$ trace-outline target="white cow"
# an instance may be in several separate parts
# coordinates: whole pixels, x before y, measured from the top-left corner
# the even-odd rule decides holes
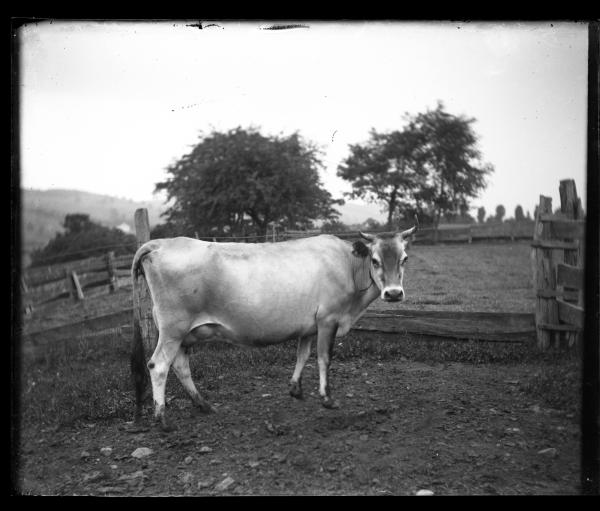
[[[416,225],[403,232],[374,235],[359,233],[369,244],[358,241],[353,244],[331,235],[324,235],[285,242],[257,244],[229,243],[211,243],[183,237],[148,241],[139,248],[133,260],[132,275],[135,294],[139,276],[145,276],[153,303],[153,315],[159,333],[156,348],[148,363],[156,416],[164,429],[169,430],[165,415],[165,386],[168,372],[171,367],[195,404],[203,411],[211,411],[211,407],[200,395],[191,379],[188,348],[196,343],[217,339],[244,346],[263,346],[299,338],[296,365],[291,381],[290,394],[302,399],[301,374],[310,352],[312,340],[316,335],[320,383],[319,392],[324,407],[333,408],[338,406],[329,393],[328,376],[334,338],[346,334],[372,301],[379,297],[387,301],[399,301],[405,298],[402,281],[406,259],[406,238],[417,229]],[[140,330],[139,316],[137,311],[134,315],[134,337],[131,365],[136,391],[136,420],[141,417],[142,401],[147,382],[144,351]]]

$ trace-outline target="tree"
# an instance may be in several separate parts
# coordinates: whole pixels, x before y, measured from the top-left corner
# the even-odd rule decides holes
[[[326,233],[332,233],[348,231],[349,227],[344,223],[338,220],[334,219],[323,223],[321,227],[321,232]]]
[[[343,200],[333,200],[331,194],[321,186],[318,171],[322,166],[317,149],[295,133],[287,137],[262,136],[257,130],[237,128],[224,133],[213,132],[206,136],[201,135],[200,140],[192,150],[166,169],[170,177],[156,184],[156,191],[165,190],[171,205],[163,215],[169,223],[186,232],[197,232],[202,236],[266,234],[270,222],[276,222],[285,228],[301,229],[312,227],[312,222],[317,219],[331,220],[340,214],[334,209],[334,204],[343,204]]]
[[[481,207],[477,209],[477,221],[481,224],[485,223],[485,209],[482,205]]]
[[[397,211],[413,215],[418,205],[418,191],[422,188],[425,178],[425,174],[417,158],[419,138],[416,132],[407,127],[403,130],[384,134],[371,129],[369,140],[363,144],[350,145],[350,155],[339,165],[337,175],[352,183],[352,192],[346,194],[352,198],[361,198],[371,202],[385,203],[387,211],[387,227],[391,228],[394,216]]]
[[[375,231],[380,230],[384,227],[381,223],[374,219],[370,217],[364,222],[363,222],[361,231],[362,230],[369,231]]]
[[[418,159],[428,172],[428,182],[422,193],[432,204],[436,213],[436,225],[442,216],[448,212],[457,212],[462,205],[468,205],[468,200],[475,197],[486,185],[485,177],[493,171],[493,165],[481,163],[481,154],[477,147],[477,137],[472,126],[476,119],[452,115],[446,112],[442,102],[438,102],[437,108],[415,116],[411,123],[411,129],[418,133],[420,138]]]
[[[481,155],[477,147],[477,137],[472,128],[475,119],[452,115],[444,111],[444,105],[440,102],[435,110],[413,116],[405,114],[406,125],[402,130],[384,134],[371,129],[369,140],[365,143],[350,145],[350,154],[338,168],[338,175],[352,183],[352,191],[347,195],[385,204],[388,214],[388,228],[390,228],[394,218],[411,219],[415,213],[422,217],[430,214],[437,225],[442,216],[451,219],[458,217],[461,211],[469,211],[469,199],[476,196],[486,185],[485,176],[493,171],[492,165],[481,163]]]
[[[525,218],[522,206],[518,205],[517,205],[515,209],[515,214],[514,212],[515,220],[518,221],[523,221]]]
[[[90,220],[89,214],[75,213],[66,215],[63,224],[65,231],[57,233],[43,248],[33,251],[31,255],[31,267],[70,261],[105,254],[109,251],[113,251],[118,255],[136,252],[137,245],[135,235],[127,234],[116,228],[109,228]]]
[[[506,211],[504,206],[500,204],[496,207],[496,211],[495,220],[498,222],[502,222],[505,215]]]

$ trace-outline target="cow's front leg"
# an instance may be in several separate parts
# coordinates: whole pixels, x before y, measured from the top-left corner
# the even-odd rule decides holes
[[[337,324],[323,324],[318,326],[317,349],[319,372],[319,382],[320,380],[319,392],[322,404],[326,408],[332,409],[339,407],[339,403],[332,399],[330,389],[328,374],[332,356],[335,336],[337,329]]]
[[[308,336],[299,339],[297,349],[297,360],[294,372],[290,384],[290,395],[297,399],[303,399],[303,395],[301,383],[302,373],[307,360],[309,358],[312,341],[314,336]]]
[[[180,348],[181,340],[177,340],[164,336],[162,332],[159,332],[159,339],[154,353],[147,365],[150,373],[155,410],[155,419],[160,422],[161,428],[165,431],[170,431],[175,429],[167,423],[165,412],[165,389],[169,370]]]

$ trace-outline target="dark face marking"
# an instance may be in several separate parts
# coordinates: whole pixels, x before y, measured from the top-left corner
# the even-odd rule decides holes
[[[367,257],[370,253],[370,251],[368,247],[361,241],[357,241],[353,243],[353,250],[352,252],[355,256],[363,258]]]

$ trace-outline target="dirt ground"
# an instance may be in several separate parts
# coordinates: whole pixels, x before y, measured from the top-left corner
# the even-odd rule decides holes
[[[304,372],[304,402],[289,397],[287,385],[293,369],[295,345],[267,355],[242,354],[236,351],[207,353],[199,373],[196,354],[191,361],[195,379],[218,411],[210,415],[194,415],[177,381],[170,376],[167,387],[168,413],[177,430],[166,435],[149,423],[140,429],[127,422],[133,417],[132,391],[128,378],[127,347],[97,349],[91,340],[77,351],[51,354],[59,362],[37,361],[28,366],[23,376],[20,460],[20,493],[40,495],[412,495],[423,489],[438,495],[515,494],[579,494],[579,423],[573,381],[552,376],[540,380],[537,362],[515,355],[504,362],[482,363],[458,346],[439,348],[448,355],[432,357],[427,343],[413,352],[387,355],[363,348],[332,360],[331,386],[342,407],[333,411],[322,408],[317,395],[318,377],[314,352]],[[408,299],[401,307],[431,310],[532,312],[534,303],[528,243],[412,247],[405,282]],[[56,303],[35,313],[23,324],[25,330],[43,328],[131,306],[130,289],[116,294],[68,306]],[[550,405],[542,381],[551,382],[556,400]],[[139,459],[131,455],[141,447],[152,451]],[[504,348],[498,342],[489,352],[500,353]],[[404,351],[405,338],[392,341]],[[374,310],[388,303],[374,302]]]
[[[308,363],[304,380],[306,399],[300,402],[287,395],[287,383],[292,367],[275,367],[265,376],[246,370],[220,378],[217,390],[206,393],[218,411],[210,415],[195,415],[186,399],[171,399],[168,411],[177,431],[165,434],[150,424],[137,429],[125,420],[117,419],[57,429],[22,428],[22,492],[26,494],[81,495],[413,495],[420,490],[429,490],[438,495],[519,494],[575,494],[579,492],[579,417],[564,410],[549,409],[521,390],[533,376],[529,365],[428,364],[405,360],[379,362],[369,359],[336,362],[332,368],[334,391],[342,406],[335,411],[322,408],[316,395],[317,373],[314,361]],[[137,448],[150,448],[152,453],[140,459],[131,456]],[[170,379],[168,389],[178,384]]]

